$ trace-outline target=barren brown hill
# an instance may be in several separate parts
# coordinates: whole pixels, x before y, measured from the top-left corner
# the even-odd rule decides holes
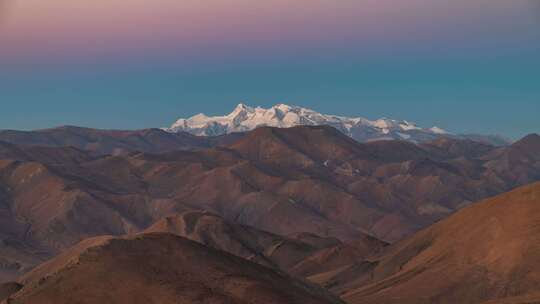
[[[401,303],[428,303],[432,304],[453,303],[535,303],[525,301],[533,298],[540,288],[540,183],[535,183],[475,204],[460,211],[448,218],[394,245],[367,273],[345,283],[350,287],[356,284],[362,285],[345,293],[344,299],[350,303]]]
[[[276,303],[314,303],[342,303],[341,301],[319,288],[292,279],[288,276],[228,254],[170,234],[155,233],[124,238],[102,237],[86,240],[54,259],[38,267],[21,280],[24,286],[21,290],[10,296],[7,303],[29,303],[50,304],[75,303],[88,304],[115,303],[119,304],[156,303],[162,304],[175,303]]]

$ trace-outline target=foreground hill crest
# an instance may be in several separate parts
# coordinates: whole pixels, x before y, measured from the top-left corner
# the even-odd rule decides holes
[[[488,303],[540,303],[540,265],[537,260],[540,255],[540,225],[540,183],[534,183],[477,203],[456,213],[444,220],[394,245],[378,262],[368,275],[355,277],[356,283],[361,282],[359,288],[349,288],[343,297],[350,304],[370,303],[388,304],[427,303],[458,303],[465,304]],[[355,280],[349,280],[344,284],[350,286],[355,284]]]
[[[134,304],[153,303],[157,304],[190,303],[210,304],[215,303],[244,303],[248,304],[265,303],[271,304],[286,303],[343,304],[339,299],[313,285],[296,280],[286,275],[228,254],[170,234],[153,233],[126,237],[116,237],[106,236],[87,239],[78,244],[52,260],[39,266],[21,279],[21,283],[10,291],[20,290],[1,303],[49,304],[74,303],[96,304],[101,303]]]

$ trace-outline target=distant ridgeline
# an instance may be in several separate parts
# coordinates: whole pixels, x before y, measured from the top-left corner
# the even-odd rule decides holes
[[[249,131],[261,126],[267,126],[283,128],[305,125],[309,126],[324,125],[332,126],[349,136],[361,142],[380,140],[404,140],[418,143],[432,140],[442,137],[450,137],[462,139],[469,139],[493,145],[507,145],[509,141],[499,136],[471,135],[456,135],[438,127],[422,128],[409,121],[383,118],[376,120],[370,120],[360,117],[347,117],[322,114],[307,108],[279,104],[267,109],[259,107],[251,107],[240,103],[231,113],[225,116],[219,116],[209,117],[201,113],[187,119],[179,119],[171,127],[163,129],[172,132],[186,132],[199,136],[215,136],[232,133]]]

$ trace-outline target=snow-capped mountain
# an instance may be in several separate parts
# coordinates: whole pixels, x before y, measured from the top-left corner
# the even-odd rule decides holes
[[[414,142],[421,142],[437,138],[450,133],[438,127],[422,128],[411,122],[388,119],[384,118],[372,121],[361,117],[347,117],[323,114],[301,107],[279,104],[267,109],[259,107],[251,107],[240,103],[231,113],[225,116],[219,116],[209,117],[203,114],[199,114],[187,119],[179,119],[169,128],[164,129],[170,132],[179,132],[183,131],[200,136],[214,136],[237,132],[249,131],[261,126],[268,126],[284,128],[302,125],[329,125],[334,127],[358,141],[386,140],[395,139],[406,140]]]

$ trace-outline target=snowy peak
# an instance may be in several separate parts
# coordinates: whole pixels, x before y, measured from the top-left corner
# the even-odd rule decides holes
[[[434,133],[437,134],[450,134],[447,131],[436,126],[433,127],[429,129],[429,130]]]
[[[240,102],[231,113],[225,116],[219,116],[209,117],[201,113],[187,119],[178,119],[170,128],[164,129],[170,132],[188,132],[195,135],[204,136],[214,136],[237,132],[244,132],[263,126],[286,128],[302,125],[330,125],[359,141],[367,141],[388,139],[397,139],[418,142],[434,139],[442,135],[450,133],[437,127],[427,128],[422,128],[411,122],[382,118],[374,121],[361,117],[347,117],[322,114],[310,109],[282,104],[278,104],[270,108],[252,107]]]
[[[244,113],[250,113],[254,112],[255,109],[246,105],[242,103],[241,103],[236,106],[236,108],[226,117],[233,117],[233,118]]]

